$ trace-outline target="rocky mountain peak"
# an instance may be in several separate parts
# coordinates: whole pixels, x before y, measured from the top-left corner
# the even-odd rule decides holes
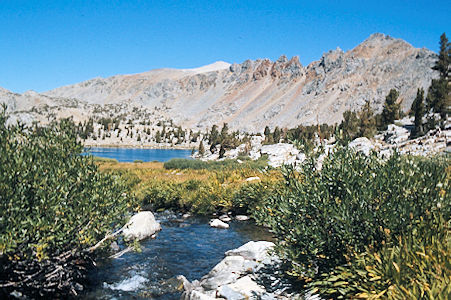
[[[79,115],[86,115],[82,110],[86,107],[95,106],[94,112],[114,104],[123,107],[140,106],[187,128],[204,128],[228,122],[230,130],[260,131],[266,126],[292,127],[301,124],[330,123],[340,122],[344,110],[359,110],[368,100],[376,111],[381,111],[386,94],[393,88],[399,89],[402,108],[407,111],[415,97],[418,87],[427,90],[432,78],[437,78],[437,72],[431,69],[438,55],[426,49],[418,49],[404,41],[377,32],[353,49],[345,52],[339,48],[324,53],[321,59],[303,67],[296,55],[289,60],[284,54],[274,61],[268,59],[246,60],[241,63],[230,64],[220,61],[199,68],[189,69],[160,69],[138,74],[113,76],[108,78],[96,78],[76,84],[58,88],[44,93],[45,97],[18,95],[0,96],[0,101],[12,103],[17,103],[17,109],[30,109],[36,104],[42,105],[48,102],[62,107],[69,105],[81,107]]]

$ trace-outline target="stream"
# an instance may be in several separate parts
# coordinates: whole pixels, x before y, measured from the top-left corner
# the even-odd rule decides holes
[[[183,275],[190,281],[199,279],[206,274],[218,263],[224,258],[224,252],[238,247],[251,240],[272,240],[271,234],[264,229],[255,225],[252,221],[231,221],[229,229],[218,229],[210,227],[208,223],[209,219],[194,217],[182,219],[180,215],[166,212],[154,215],[161,224],[162,228],[155,239],[144,240],[141,244],[142,252],[130,252],[117,259],[110,259],[99,263],[97,269],[89,274],[89,280],[90,284],[82,298],[90,299],[180,299],[181,293],[169,288],[168,280],[178,275]]]

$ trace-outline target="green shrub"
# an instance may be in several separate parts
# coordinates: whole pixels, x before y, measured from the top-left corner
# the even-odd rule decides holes
[[[117,163],[119,162],[115,159],[111,158],[107,158],[103,157],[94,156],[92,157],[95,162],[110,163]]]
[[[277,251],[291,264],[291,274],[309,280],[323,273],[327,273],[336,267],[351,262],[358,253],[364,253],[367,248],[378,249],[388,242],[387,233],[392,237],[400,237],[415,231],[419,224],[431,222],[439,212],[448,221],[450,214],[449,184],[446,169],[449,163],[446,159],[419,159],[394,155],[385,161],[374,155],[367,157],[342,147],[324,161],[321,172],[316,170],[314,162],[310,161],[304,164],[299,175],[288,167],[285,171],[286,187],[276,195],[268,197],[264,202],[263,208],[255,214],[259,222],[269,225],[278,239]]]
[[[239,189],[234,192],[232,201],[232,205],[234,213],[239,214],[248,214],[252,215],[258,212],[262,203],[262,200],[276,194],[279,188],[281,187],[279,182],[276,183],[267,181],[260,182],[250,182],[241,186]]]
[[[185,182],[173,182],[153,181],[144,192],[143,205],[151,205],[156,210],[172,209],[182,211],[188,211],[202,215],[210,214],[216,212],[230,209],[231,205],[231,198],[233,193],[232,189],[222,185],[216,180],[209,181],[189,180]]]
[[[262,157],[256,161],[248,160],[242,161],[241,163],[237,160],[231,159],[227,159],[219,161],[203,161],[195,159],[172,159],[164,163],[164,169],[177,169],[181,170],[185,169],[202,170],[200,169],[211,170],[224,170],[247,169],[256,169],[263,168],[267,167],[267,157]]]
[[[92,254],[84,250],[96,243],[108,233],[122,222],[126,211],[126,187],[117,176],[99,173],[92,157],[82,156],[83,146],[77,142],[73,124],[66,120],[46,128],[28,129],[18,125],[6,127],[6,113],[0,111],[0,278],[1,294],[6,293],[12,289],[19,289],[23,293],[41,297],[45,294],[64,293],[75,293],[74,280],[79,281],[83,278],[83,265]]]
[[[364,252],[357,254],[352,264],[337,267],[328,274],[323,274],[319,280],[311,284],[313,291],[320,291],[324,294],[336,298],[360,298],[377,299],[382,297],[389,299],[448,299],[451,294],[451,243],[449,226],[448,222],[440,218],[431,224],[423,222],[419,225],[418,230],[400,238],[396,241],[385,243],[380,250],[368,249]]]

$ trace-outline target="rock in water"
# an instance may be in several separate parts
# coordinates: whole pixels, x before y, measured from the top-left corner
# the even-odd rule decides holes
[[[149,211],[143,211],[134,215],[126,225],[124,225],[123,234],[126,240],[134,239],[141,240],[152,236],[157,232],[161,230],[161,226],[155,219],[154,215]]]
[[[227,215],[222,215],[218,218],[222,221],[225,222],[230,222],[232,219]]]
[[[250,299],[292,299],[292,297],[281,297],[282,289],[278,294],[267,291],[265,286],[259,284],[264,282],[259,277],[259,270],[263,268],[267,265],[272,265],[281,262],[277,257],[267,252],[274,247],[273,243],[265,241],[251,241],[240,247],[226,252],[226,257],[220,262],[206,275],[199,281],[194,281],[185,291],[182,296],[183,300],[206,299],[217,298],[233,300]]]
[[[211,221],[210,219],[209,225],[212,227],[224,229],[228,229],[229,227],[230,226],[226,223],[218,219],[212,219]]]
[[[243,215],[236,215],[235,218],[236,220],[241,221],[245,221],[249,220],[249,216]]]
[[[268,251],[274,247],[274,243],[265,241],[261,241],[255,242],[256,241],[251,241],[247,243],[236,249],[230,250],[225,253],[226,256],[239,256],[243,257],[248,260],[262,261],[264,259],[268,256]]]

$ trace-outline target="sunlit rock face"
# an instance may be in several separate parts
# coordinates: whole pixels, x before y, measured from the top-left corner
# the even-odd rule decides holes
[[[134,75],[119,75],[107,78],[96,78],[72,85],[62,87],[40,94],[29,92],[19,95],[0,89],[0,102],[7,102],[11,110],[31,111],[35,107],[41,108],[32,114],[39,122],[44,122],[50,117],[42,108],[47,106],[57,118],[69,114],[76,120],[85,118],[95,111],[104,110],[113,115],[130,114],[129,107],[141,107],[154,117],[168,118],[185,128],[202,129],[227,122],[231,130],[261,132],[265,126],[293,127],[300,124],[333,123],[340,121],[345,110],[359,110],[368,100],[376,111],[381,111],[386,96],[391,88],[398,89],[402,108],[406,111],[410,108],[418,88],[427,89],[432,79],[438,76],[431,68],[437,57],[431,50],[415,48],[406,42],[383,34],[373,34],[358,46],[346,52],[338,48],[324,54],[321,59],[302,67],[298,57],[287,58],[284,54],[274,62],[268,59],[247,60],[240,64],[219,62],[196,69],[160,69]]]

